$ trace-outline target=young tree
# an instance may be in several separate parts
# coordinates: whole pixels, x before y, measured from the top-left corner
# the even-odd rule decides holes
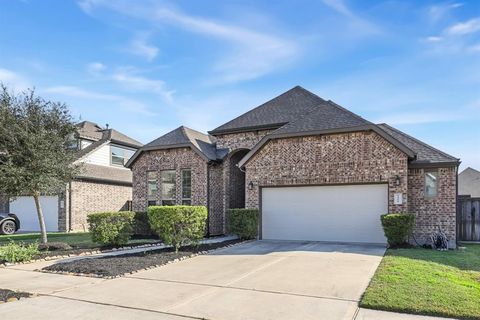
[[[22,195],[28,195],[34,197],[41,233],[41,243],[47,243],[47,237],[43,213],[40,202],[40,195],[57,192],[78,173],[79,167],[73,164],[75,157],[75,150],[67,148],[75,132],[75,126],[66,104],[48,101],[36,95],[33,90],[18,94],[11,93],[2,83],[0,87],[0,193],[11,196]]]

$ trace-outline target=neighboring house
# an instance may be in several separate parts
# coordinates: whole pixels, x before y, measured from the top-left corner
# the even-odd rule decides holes
[[[89,213],[105,211],[116,211],[129,208],[132,200],[132,173],[124,165],[137,149],[141,147],[141,143],[113,129],[104,129],[94,123],[87,121],[83,121],[77,125],[77,132],[73,138],[71,147],[78,150],[76,163],[82,164],[81,173],[63,189],[54,194],[41,196],[41,202],[45,217],[47,231],[87,231],[86,217]],[[21,231],[39,231],[37,215],[32,197],[19,196],[9,202],[9,211],[17,214],[21,221]]]
[[[480,171],[476,170],[472,168],[468,167],[459,174],[458,179],[458,195],[468,195],[472,197],[480,197]]]
[[[454,245],[456,237],[456,183],[459,160],[416,139],[386,124],[374,124],[330,101],[325,100],[298,86],[205,134],[182,126],[140,148],[126,165],[133,171],[133,210],[145,211],[149,205],[165,205],[180,204],[205,205],[209,208],[208,227],[210,236],[227,233],[226,208],[260,208],[260,238],[267,239],[376,243],[386,243],[380,221],[380,215],[389,212],[414,212],[417,218],[414,233],[417,241],[424,242],[440,226]]]

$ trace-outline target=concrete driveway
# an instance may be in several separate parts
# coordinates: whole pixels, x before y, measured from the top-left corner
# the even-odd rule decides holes
[[[154,319],[229,319],[355,319],[358,311],[358,302],[382,258],[385,248],[380,246],[346,245],[305,242],[255,241],[216,251],[212,254],[200,256],[117,279],[108,280],[39,273],[30,268],[0,270],[0,283],[6,288],[40,293],[41,297],[0,305],[0,313],[10,312],[20,319],[63,319],[67,318],[90,319]],[[14,277],[1,277],[5,270]]]

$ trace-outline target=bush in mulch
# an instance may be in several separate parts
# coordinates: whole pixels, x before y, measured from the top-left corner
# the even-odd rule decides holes
[[[24,292],[19,292],[6,289],[0,289],[0,302],[9,302],[18,300],[21,298],[31,297],[31,294]]]
[[[93,242],[105,245],[124,245],[128,243],[133,233],[133,224],[135,213],[130,211],[121,211],[119,212],[105,212],[89,214],[87,218],[88,223]]]
[[[241,242],[241,240],[230,240],[219,243],[202,244],[195,247],[191,246],[182,247],[176,254],[174,248],[167,248],[159,250],[146,251],[141,253],[98,258],[87,258],[79,260],[51,265],[42,269],[46,271],[76,274],[91,275],[106,277],[113,277],[135,272],[139,270],[146,269],[151,267],[160,266],[176,259],[180,259],[202,251],[206,251],[215,249]]]
[[[196,245],[203,237],[205,233],[208,211],[205,206],[194,206],[179,205],[175,206],[150,206],[148,209],[148,217],[151,227],[162,240],[165,244],[173,246],[178,253],[181,246],[190,245]]]

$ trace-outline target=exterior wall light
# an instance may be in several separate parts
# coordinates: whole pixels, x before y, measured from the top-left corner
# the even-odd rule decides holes
[[[395,186],[400,186],[401,182],[400,176],[398,175],[396,175],[395,178]]]
[[[253,182],[251,180],[248,185],[248,189],[251,190],[253,190],[254,186]]]

